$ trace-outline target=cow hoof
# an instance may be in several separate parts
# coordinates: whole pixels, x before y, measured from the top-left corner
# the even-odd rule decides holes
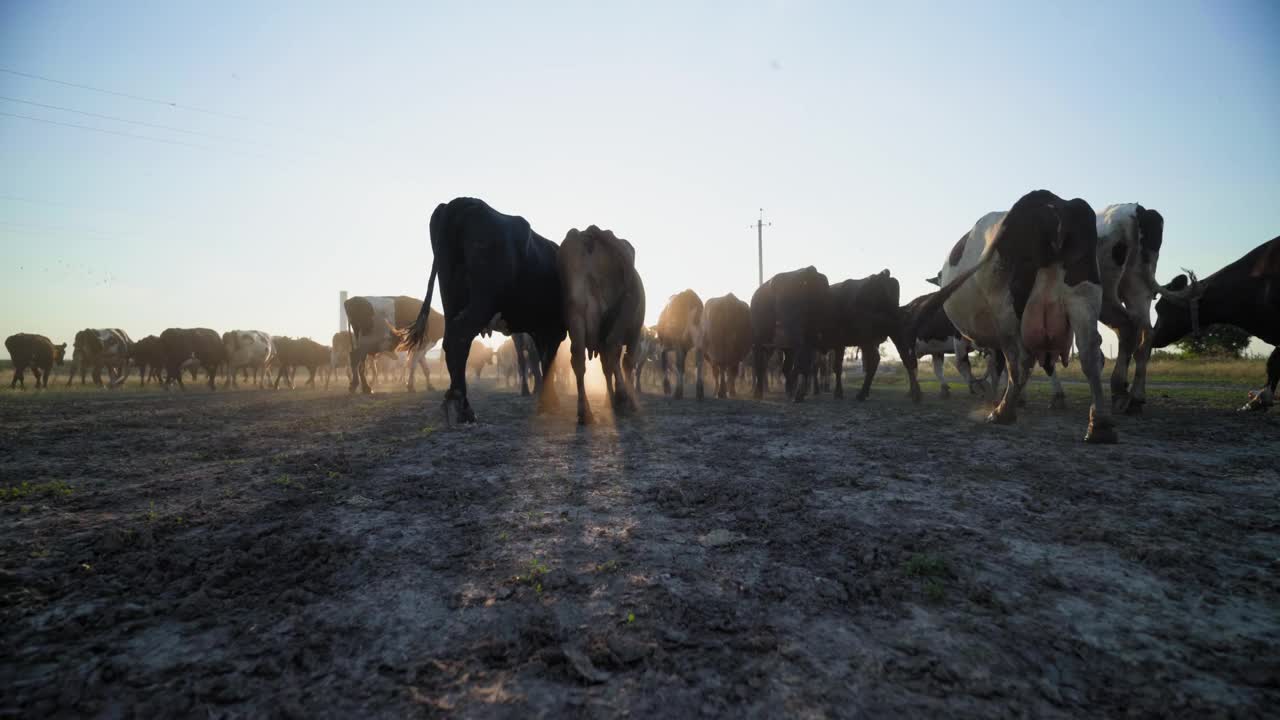
[[[838,400],[842,400],[844,398],[844,394],[841,388],[838,385],[832,394],[834,399]]]
[[[1126,413],[1132,400],[1130,396],[1126,390],[1113,390],[1112,395],[1112,413],[1117,414]]]
[[[1267,410],[1274,404],[1270,393],[1257,391],[1249,391],[1247,402],[1239,408],[1239,412],[1262,412]]]
[[[763,392],[760,390],[754,390],[752,394],[754,400],[763,400]]]
[[[1141,398],[1131,397],[1129,401],[1128,407],[1124,410],[1124,414],[1128,416],[1140,416],[1143,414],[1143,410],[1145,403],[1145,399]]]
[[[589,411],[578,413],[578,425],[583,426],[594,424],[594,415]]]
[[[1049,406],[1050,410],[1061,410],[1066,408],[1066,403],[1065,394],[1056,394],[1052,396]]]
[[[673,394],[673,398],[678,400],[683,398],[683,386],[678,386],[675,390]]]
[[[913,403],[918,403],[922,402],[922,392],[917,388],[913,388],[909,393],[909,397]]]
[[[362,387],[362,392],[367,395],[371,395],[372,391],[371,387],[367,386],[363,386],[365,387]],[[292,386],[290,389],[293,390]]]
[[[943,399],[949,399],[950,395],[950,391],[949,386],[943,384],[940,388],[940,397]]]
[[[672,392],[672,389],[669,381],[664,380],[663,385],[663,390],[664,396],[670,396]]]
[[[522,388],[520,393],[521,397],[528,397],[530,394],[528,388]]]
[[[414,386],[410,385],[409,385],[407,386],[406,387],[406,392],[410,394],[412,394],[416,393],[416,390]]]
[[[1109,418],[1091,418],[1086,434],[1085,439],[1086,443],[1095,444],[1114,444],[1118,442],[1118,436],[1114,427],[1113,421]]]
[[[695,389],[695,398],[700,401],[704,399],[704,389],[702,384],[698,384]]]
[[[856,401],[865,401],[869,396],[869,392],[863,391],[859,391],[855,396]]]

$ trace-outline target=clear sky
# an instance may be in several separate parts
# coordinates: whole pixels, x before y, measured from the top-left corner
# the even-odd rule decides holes
[[[606,226],[634,243],[652,323],[669,295],[690,286],[705,298],[732,291],[747,300],[756,285],[755,217],[765,208],[765,275],[813,263],[833,281],[889,269],[903,281],[903,301],[924,292],[954,241],[981,216],[1040,186],[1100,207],[1133,200],[1161,210],[1166,219],[1162,282],[1186,265],[1206,275],[1280,231],[1280,3],[1267,2],[945,3],[584,3],[46,2],[0,0],[0,68],[177,104],[153,103],[0,72],[0,177],[0,335],[36,331],[63,342],[83,327],[123,327],[136,339],[170,326],[255,329],[326,339],[337,329],[337,292],[423,295],[430,261],[428,219],[436,204],[460,195],[478,196],[558,242],[570,227]],[[15,99],[167,127],[152,127],[21,103]],[[150,138],[139,139],[9,116],[20,115]]]

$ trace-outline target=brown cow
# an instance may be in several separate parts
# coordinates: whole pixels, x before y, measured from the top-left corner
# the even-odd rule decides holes
[[[736,397],[736,386],[740,365],[749,355],[752,344],[751,310],[748,304],[731,293],[724,296],[710,299],[705,302],[702,318],[702,334],[704,351],[711,366],[711,371],[715,381],[715,393],[717,398]]]
[[[702,345],[701,338],[703,303],[694,291],[687,289],[671,298],[659,317],[656,329],[659,342],[659,357],[663,380],[664,395],[672,395],[672,389],[667,370],[668,365],[667,352],[674,352],[677,382],[674,393],[676,400],[683,397],[686,356],[691,349],[695,352],[696,398],[703,399],[702,364]]]
[[[308,338],[300,338],[296,339],[285,336],[273,336],[272,340],[275,350],[277,373],[273,386],[278,390],[281,378],[287,379],[289,388],[294,389],[294,374],[298,366],[308,369],[309,375],[306,385],[314,388],[317,369],[327,369],[331,362],[331,349]],[[325,389],[328,390],[330,374],[324,373]]]
[[[495,352],[477,338],[472,343],[467,362],[467,369],[471,370],[476,378],[479,378],[484,368],[490,365]]]
[[[585,363],[589,356],[599,354],[609,397],[616,413],[635,409],[633,386],[644,316],[645,300],[643,284],[634,266],[635,254],[633,246],[610,231],[591,225],[584,231],[571,229],[562,243],[556,260],[563,290],[564,314],[570,338],[571,361],[577,384],[579,425],[592,422],[592,415],[586,396],[584,383]]]
[[[399,340],[396,331],[414,323],[423,308],[423,303],[415,298],[404,296],[353,296],[344,304],[352,334],[353,346],[350,354],[352,375],[349,390],[354,393],[358,386],[366,393],[372,392],[362,363],[366,357],[377,353],[396,351]],[[423,337],[406,361],[408,373],[407,390],[413,393],[415,366],[420,365],[428,374],[425,355],[444,335],[444,318],[439,312],[429,308]],[[430,380],[427,373],[427,385],[430,391]]]
[[[47,388],[49,376],[54,364],[63,365],[67,344],[63,343],[55,345],[45,336],[36,334],[18,333],[7,338],[4,344],[14,365],[14,374],[10,388],[20,385],[25,389],[24,370],[30,366],[36,379],[36,388]]]

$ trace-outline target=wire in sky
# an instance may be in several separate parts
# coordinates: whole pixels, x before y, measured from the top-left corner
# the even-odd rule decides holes
[[[206,137],[213,139],[250,144],[258,144],[251,140],[202,132],[160,124],[151,123],[108,115],[79,110],[71,108],[41,103],[4,96],[0,96],[0,100],[71,113],[141,126],[187,134]]]
[[[238,152],[170,139],[159,138],[78,124],[1,111],[0,116],[14,117],[31,121],[124,137],[137,140],[141,140],[193,148],[218,153],[226,153],[247,156],[266,160],[264,156],[256,154]]]
[[[175,102],[105,89],[93,86],[65,81],[29,73],[21,72],[6,68],[0,68],[0,72],[46,82],[144,102],[166,106],[178,109],[247,122],[270,125],[264,122],[243,116],[181,104]]]

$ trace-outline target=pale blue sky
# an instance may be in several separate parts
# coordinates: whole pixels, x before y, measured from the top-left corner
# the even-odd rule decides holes
[[[0,111],[201,146],[151,142],[0,115],[0,232],[6,255],[0,271],[0,336],[31,330],[64,341],[82,327],[120,326],[137,338],[172,325],[247,328],[326,339],[337,329],[336,292],[422,295],[430,260],[427,220],[436,203],[474,194],[559,242],[568,228],[596,223],[633,241],[653,321],[669,295],[690,286],[705,298],[731,290],[748,299],[756,283],[754,220],[760,206],[774,225],[766,231],[765,275],[813,263],[834,281],[891,268],[909,298],[924,292],[953,242],[980,216],[1039,186],[1095,205],[1139,200],[1167,217],[1162,281],[1186,265],[1206,274],[1280,232],[1280,9],[1275,2],[944,3],[877,5],[858,3],[502,3],[0,2],[0,67],[217,112],[171,107],[0,73],[0,96],[186,130],[145,127],[2,100]]]

